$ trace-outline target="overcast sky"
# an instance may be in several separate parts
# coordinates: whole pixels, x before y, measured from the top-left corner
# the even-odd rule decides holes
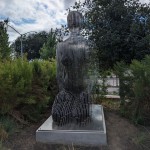
[[[75,1],[79,1],[77,0],[0,0],[0,20],[5,20],[3,19],[9,18],[10,22],[8,23],[21,33],[25,33],[29,31],[41,31],[43,30],[48,31],[52,28],[60,27],[62,23],[63,24],[66,24],[66,9],[73,5]],[[12,41],[16,39],[19,35],[10,28],[8,28],[9,40],[10,41]],[[141,2],[149,2],[150,0],[141,0]],[[84,0],[79,0],[82,1]]]

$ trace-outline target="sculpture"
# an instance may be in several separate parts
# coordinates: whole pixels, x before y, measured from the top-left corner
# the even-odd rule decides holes
[[[83,23],[83,19],[82,14],[76,11],[73,11],[69,13],[67,18],[68,24],[69,29],[71,33],[70,37],[66,40],[65,41],[58,44],[56,52],[57,66],[57,79],[59,87],[59,91],[60,91],[56,97],[52,108],[52,115],[53,121],[57,123],[59,125],[63,125],[69,122],[74,120],[78,123],[84,122],[89,118],[90,114],[90,97],[88,92],[87,91],[87,83],[86,83],[88,64],[88,52],[89,48],[88,47],[87,40],[83,38],[80,34],[80,31]]]

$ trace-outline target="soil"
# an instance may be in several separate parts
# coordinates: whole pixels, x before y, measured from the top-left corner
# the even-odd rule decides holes
[[[105,110],[105,116],[107,132],[108,142],[108,146],[92,147],[86,147],[67,145],[48,145],[37,143],[36,144],[35,137],[35,133],[37,129],[46,119],[49,116],[50,112],[49,112],[45,115],[44,116],[42,121],[41,119],[38,123],[32,124],[24,128],[19,132],[17,132],[10,136],[8,140],[4,142],[4,146],[8,148],[10,150],[150,150],[150,141],[146,141],[144,144],[144,136],[140,135],[141,131],[145,135],[146,134],[150,135],[149,129],[147,128],[143,130],[142,131],[142,127],[138,127],[129,122],[127,119],[121,117],[118,113],[111,111]]]

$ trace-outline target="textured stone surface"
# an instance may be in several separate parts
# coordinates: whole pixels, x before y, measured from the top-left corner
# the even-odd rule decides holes
[[[92,112],[92,116],[90,121],[89,119],[89,123],[83,124],[79,124],[69,123],[63,126],[58,126],[53,122],[52,117],[49,117],[43,124],[36,132],[36,141],[39,142],[50,144],[50,143],[59,144],[71,144],[73,143],[75,145],[106,145],[107,143],[106,132],[105,121],[103,111],[103,107],[100,105],[93,105],[91,106]]]

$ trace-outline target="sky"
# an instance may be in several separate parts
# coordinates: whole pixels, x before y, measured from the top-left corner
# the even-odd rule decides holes
[[[62,24],[65,25],[67,20],[66,9],[73,5],[74,5],[75,1],[79,0],[0,0],[0,21],[9,18],[9,24],[22,34],[23,34],[30,31],[37,31],[35,32],[44,31],[48,31],[52,28],[57,28],[61,27]],[[9,41],[12,42],[20,35],[8,26]],[[142,3],[149,2],[150,0],[140,0]],[[85,0],[80,0],[80,1],[84,1]]]

